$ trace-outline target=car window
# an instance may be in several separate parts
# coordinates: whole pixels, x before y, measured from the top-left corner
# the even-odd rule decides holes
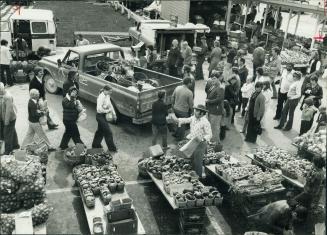
[[[98,62],[114,62],[123,58],[120,52],[121,51],[114,51],[110,52],[106,52],[89,55],[85,56],[84,62],[84,66],[83,71],[88,72],[93,72],[97,69],[96,66]]]
[[[45,22],[33,22],[31,23],[32,29],[32,33],[47,33],[47,29],[46,24]]]
[[[68,65],[73,67],[78,68],[79,64],[79,54],[75,52],[71,51],[70,51],[68,55],[66,55],[66,57],[64,59],[63,63],[67,64]]]

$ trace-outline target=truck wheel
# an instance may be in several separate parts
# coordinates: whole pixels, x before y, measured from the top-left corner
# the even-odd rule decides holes
[[[58,87],[55,80],[53,78],[48,72],[44,77],[45,81],[45,87],[48,92],[52,94],[56,94],[58,91]]]

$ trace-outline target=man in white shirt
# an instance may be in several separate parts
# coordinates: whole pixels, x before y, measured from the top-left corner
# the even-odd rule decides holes
[[[79,34],[77,39],[76,40],[76,46],[90,45],[88,44],[90,44],[88,40],[83,37],[83,35]]]
[[[208,111],[206,109],[204,105],[197,105],[194,109],[194,115],[188,118],[179,118],[178,121],[179,126],[183,124],[190,124],[190,132],[186,138],[190,140],[196,138],[200,143],[194,152],[192,158],[192,164],[193,168],[201,179],[202,175],[203,167],[203,157],[206,151],[207,143],[211,140],[212,136],[212,132],[210,123],[205,116]]]
[[[0,82],[1,82],[5,85],[13,86],[13,82],[10,69],[10,65],[12,61],[12,56],[9,50],[8,43],[8,41],[6,40],[1,40],[0,55],[0,69],[1,73]],[[6,73],[6,78],[5,75],[5,71]]]
[[[277,120],[278,120],[281,118],[281,114],[283,109],[283,106],[287,99],[287,94],[292,83],[294,82],[293,77],[294,70],[293,69],[294,66],[293,63],[288,63],[281,76],[280,87],[278,94],[278,99],[276,113],[274,118],[272,119]]]
[[[292,129],[294,114],[295,109],[301,97],[301,85],[302,85],[300,81],[302,76],[301,72],[297,71],[296,70],[293,74],[293,76],[294,82],[290,85],[289,90],[287,94],[287,100],[283,109],[279,125],[273,128],[278,129],[282,129],[287,119],[288,114],[289,118],[285,127],[283,130],[288,131]]]

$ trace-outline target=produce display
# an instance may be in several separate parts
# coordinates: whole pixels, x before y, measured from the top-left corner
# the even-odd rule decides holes
[[[112,163],[113,158],[111,154],[107,153],[103,150],[97,153],[86,153],[86,163],[88,163],[94,165],[108,165]]]
[[[53,209],[54,208],[50,207],[47,203],[42,203],[33,207],[31,212],[32,218],[33,226],[36,226],[44,223],[47,221],[50,214]],[[15,214],[0,214],[0,234],[12,234],[12,233],[15,228]]]
[[[162,179],[162,173],[165,172],[171,171],[180,172],[184,170],[186,171],[190,171],[192,169],[190,160],[189,159],[179,158],[178,156],[171,153],[167,153],[167,154],[162,156],[158,158],[154,158],[152,157],[146,158],[139,162],[139,168],[143,169],[145,168],[148,172],[152,173],[154,177],[158,179]]]
[[[283,174],[291,178],[297,179],[302,182],[312,167],[312,163],[305,159],[300,159],[297,155],[293,155],[286,151],[272,146],[268,146],[264,147],[261,147],[257,149],[254,155],[255,159],[261,162],[265,165],[271,168],[277,169],[281,169]]]
[[[85,202],[87,207],[92,208],[95,204],[95,197],[99,195],[104,204],[108,205],[111,199],[111,194],[117,191],[123,191],[125,186],[125,182],[119,174],[117,170],[117,166],[111,163],[112,164],[98,165],[94,166],[94,165],[83,164],[73,168],[73,176],[77,184],[80,188]]]
[[[308,64],[310,59],[310,57],[304,53],[300,51],[287,50],[288,49],[281,51],[280,57],[281,55],[282,64],[292,63],[296,65],[297,64]]]
[[[230,155],[223,151],[219,152],[215,152],[214,150],[214,146],[210,146],[210,144],[207,150],[207,153],[205,155],[203,159],[203,163],[204,165],[215,164],[221,162],[222,159],[224,159],[228,161],[230,160]]]
[[[45,181],[42,175],[42,167],[38,157],[36,156],[27,156],[28,161],[24,162],[15,160],[14,156],[7,155],[1,157],[0,164],[0,202],[0,212],[13,212],[19,209],[23,208],[28,209],[44,201],[46,195],[45,192]]]
[[[257,166],[250,164],[243,164],[239,162],[240,163],[232,163],[234,164],[226,163],[216,165],[216,172],[228,181],[232,183],[239,180],[246,179],[254,175],[262,172],[261,168]]]
[[[235,182],[233,186],[233,190],[237,191],[240,193],[244,194],[251,195],[259,193],[271,192],[277,189],[283,189],[281,182],[283,179],[281,175],[275,172],[269,172],[265,171],[267,172],[262,172],[250,176],[246,179],[238,181]]]
[[[303,149],[307,150],[313,153],[326,157],[326,138],[327,138],[326,134],[326,130],[320,130],[319,132],[315,133],[306,133],[294,139],[294,144],[298,146]]]

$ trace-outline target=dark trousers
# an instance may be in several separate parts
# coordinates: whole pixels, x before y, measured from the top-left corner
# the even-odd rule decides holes
[[[75,144],[79,143],[83,144],[82,140],[80,139],[80,135],[78,127],[76,122],[72,121],[65,121],[64,119],[63,123],[65,127],[65,131],[62,138],[60,145],[61,150],[62,149],[66,149],[71,138],[73,140]]]
[[[287,121],[286,127],[284,128],[292,128],[294,115],[295,109],[298,103],[299,99],[292,99],[294,100],[287,99],[287,100],[284,107],[282,111],[282,113],[279,126],[283,127],[286,121]],[[288,122],[287,119],[287,115],[288,117]]]
[[[246,113],[245,109],[249,100],[249,98],[242,98],[242,113],[241,114],[243,118],[245,115],[245,111]]]
[[[152,129],[153,135],[152,145],[156,145],[158,137],[161,136],[162,138],[162,147],[165,148],[167,147],[167,125],[152,125]]]
[[[313,120],[308,121],[302,120],[301,123],[299,136],[300,135],[304,134],[311,129],[313,122]]]
[[[204,61],[205,60],[201,61],[203,60],[199,61],[198,61],[196,65],[195,75],[195,79],[198,80],[204,80],[203,70],[203,66],[202,68]]]
[[[98,128],[96,132],[95,133],[94,138],[92,144],[92,148],[102,148],[101,143],[103,139],[104,138],[107,145],[109,151],[116,151],[117,149],[114,143],[113,138],[112,132],[109,125],[108,121],[106,119],[105,114],[101,114],[97,113],[96,115],[96,119],[98,123]]]
[[[271,78],[272,82],[271,80],[271,85],[273,93],[273,97],[275,97],[276,99],[277,95],[277,91],[275,83],[275,78]]]
[[[11,74],[10,67],[11,66],[7,65],[0,64],[0,72],[1,80],[0,80],[4,85],[8,85],[7,84],[11,86],[12,85],[13,85],[12,75]],[[6,76],[5,78],[5,74],[6,72]]]
[[[186,128],[186,124],[184,124],[179,127],[178,126],[174,135],[177,139],[178,140],[180,141],[184,139],[185,132]],[[177,118],[188,118],[190,116],[188,112],[184,112],[174,109],[174,112]]]
[[[285,101],[286,103],[287,97],[287,93],[281,93],[279,88],[278,96],[277,107],[275,117],[278,119],[282,118],[281,117],[282,112]]]
[[[16,120],[14,120],[10,122],[9,121],[9,125],[4,125],[3,121],[0,121],[0,139],[3,139],[5,143],[5,154],[9,154],[15,149],[19,149],[20,147],[18,141],[18,139],[15,127]]]
[[[231,110],[232,111],[231,118],[231,124],[235,123],[234,122],[234,119],[236,111],[236,104],[230,104]]]
[[[49,111],[47,114],[47,124],[49,128],[54,125],[55,125],[50,116]]]
[[[178,77],[178,68],[174,66],[170,66],[168,67],[169,73],[170,76]]]

